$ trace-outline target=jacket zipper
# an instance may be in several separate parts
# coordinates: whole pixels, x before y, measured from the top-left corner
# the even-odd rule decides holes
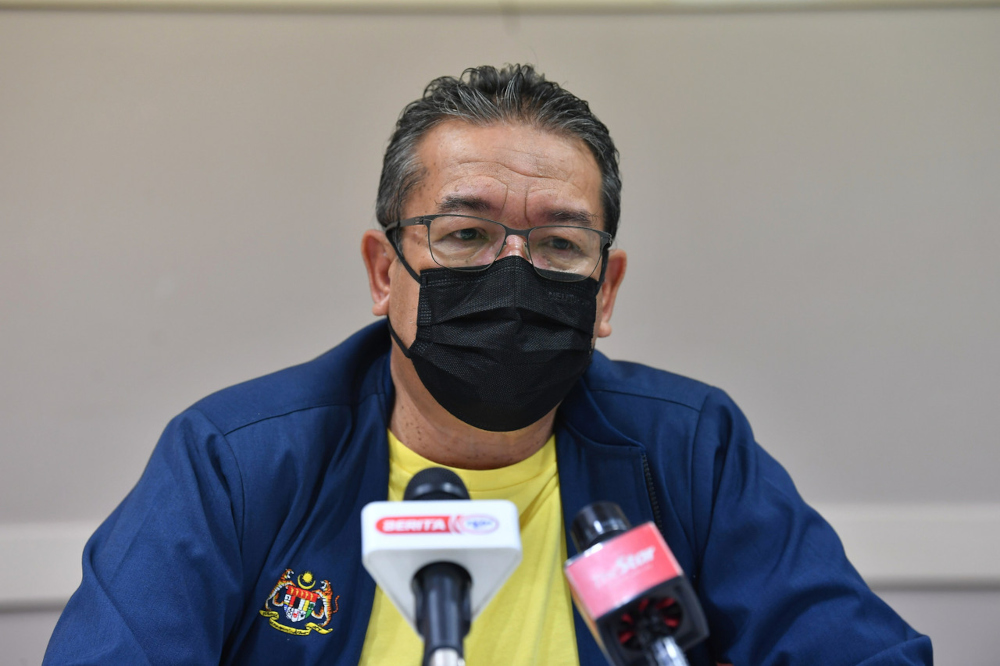
[[[646,455],[643,451],[641,458],[646,488],[649,498],[653,514],[654,522],[661,534],[663,533],[663,526],[657,496],[653,484],[653,480]]]

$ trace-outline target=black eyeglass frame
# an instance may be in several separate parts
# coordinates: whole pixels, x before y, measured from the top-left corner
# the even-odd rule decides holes
[[[384,230],[393,247],[404,266],[414,279],[419,281],[419,277],[406,260],[400,245],[400,232],[404,227],[423,226],[427,229],[428,252],[435,263],[445,269],[460,272],[477,272],[485,270],[492,266],[505,246],[510,234],[524,238],[529,261],[537,274],[548,279],[565,282],[578,282],[590,278],[594,272],[584,275],[539,269],[532,261],[528,236],[536,228],[561,228],[584,229],[598,234],[602,241],[600,262],[601,270],[598,283],[603,283],[609,250],[614,240],[613,236],[605,231],[576,225],[544,225],[527,229],[515,229],[494,220],[475,216],[456,214],[433,214],[414,217],[390,223]],[[460,267],[444,266],[438,262],[430,245],[430,224],[435,218],[454,217],[492,223],[505,229],[504,239],[500,244],[496,254],[488,264],[478,266]]]

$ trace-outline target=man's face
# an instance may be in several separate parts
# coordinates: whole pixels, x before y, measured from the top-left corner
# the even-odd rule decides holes
[[[437,213],[459,213],[492,219],[513,228],[523,229],[546,224],[582,224],[603,230],[601,199],[601,175],[595,159],[582,141],[521,125],[476,126],[460,121],[450,121],[437,126],[425,135],[418,145],[417,157],[423,168],[422,179],[404,204],[404,218]],[[389,312],[391,322],[404,343],[409,345],[415,337],[419,285],[397,266]],[[422,227],[405,228],[401,240],[407,247],[407,257],[421,257],[422,261],[411,263],[416,271],[436,267],[426,249],[426,230]],[[528,259],[523,238],[510,236],[500,258],[517,253]]]
[[[420,180],[405,202],[403,218],[442,213],[464,214],[490,219],[520,230],[548,224],[580,224],[603,230],[604,222],[601,201],[601,173],[594,157],[581,140],[519,124],[499,124],[482,127],[456,120],[437,125],[422,138],[415,152],[422,168]],[[392,326],[407,347],[415,340],[419,285],[405,269],[381,232],[368,232],[363,247],[374,300],[373,314],[389,316]],[[610,334],[610,311],[625,268],[625,256],[621,251],[611,251],[605,281],[597,298],[597,314],[594,330],[595,337]],[[415,272],[437,267],[427,249],[426,227],[404,227],[401,240]],[[392,359],[400,381],[418,381],[411,365],[394,346]],[[510,236],[498,259],[515,254],[528,258],[523,238]]]

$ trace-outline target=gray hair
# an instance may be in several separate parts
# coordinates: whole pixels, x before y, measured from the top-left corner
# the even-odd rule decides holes
[[[618,154],[607,128],[590,110],[588,103],[545,78],[530,65],[506,65],[500,70],[490,66],[466,69],[460,78],[442,77],[433,80],[425,89],[422,97],[406,106],[400,115],[385,154],[376,203],[376,217],[383,227],[401,219],[406,199],[425,172],[416,155],[416,147],[420,139],[437,124],[450,119],[458,119],[477,125],[517,122],[581,139],[594,155],[602,176],[602,202],[605,231],[615,236],[620,216],[621,181],[618,164]]]

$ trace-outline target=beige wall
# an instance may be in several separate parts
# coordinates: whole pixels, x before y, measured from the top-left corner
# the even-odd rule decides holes
[[[745,408],[762,444],[789,468],[806,498],[828,508],[863,573],[878,583],[982,588],[999,585],[1000,491],[997,486],[1000,374],[1000,9],[804,13],[571,15],[0,12],[0,457],[0,572],[16,571],[28,559],[49,603],[59,603],[78,575],[78,541],[132,486],[168,418],[211,390],[317,355],[372,319],[358,251],[360,233],[370,227],[381,152],[399,109],[434,75],[458,73],[470,64],[530,61],[589,101],[620,144],[625,182],[621,245],[632,260],[605,353],[685,373],[724,387]],[[958,636],[960,644],[998,652],[996,638]],[[18,609],[33,602],[20,592],[0,595],[0,605]],[[9,572],[0,589],[18,587]]]

